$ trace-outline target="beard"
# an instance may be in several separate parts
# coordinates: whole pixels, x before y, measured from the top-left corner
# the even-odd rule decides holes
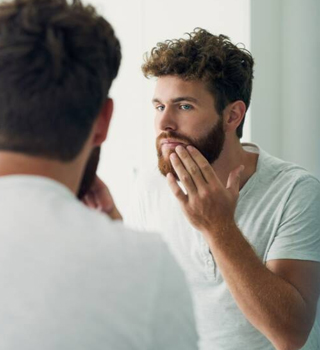
[[[206,135],[200,138],[195,139],[178,133],[173,131],[164,132],[159,135],[156,140],[156,144],[158,160],[158,167],[162,175],[166,176],[168,173],[172,173],[178,181],[179,179],[171,163],[169,158],[171,153],[175,152],[172,148],[165,157],[163,154],[160,145],[161,140],[169,138],[187,145],[191,145],[198,149],[210,164],[213,164],[219,157],[223,149],[225,138],[225,134],[223,126],[223,119],[221,116],[218,121]]]

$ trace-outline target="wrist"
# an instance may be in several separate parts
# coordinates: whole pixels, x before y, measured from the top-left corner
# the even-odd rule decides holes
[[[234,238],[235,234],[239,232],[238,226],[236,224],[234,220],[234,219],[231,220],[225,221],[217,221],[209,228],[202,230],[202,232],[207,241],[208,241],[209,245],[213,244],[217,244],[225,242],[230,242],[230,240]]]

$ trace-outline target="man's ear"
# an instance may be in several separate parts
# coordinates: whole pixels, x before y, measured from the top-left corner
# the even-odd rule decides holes
[[[234,102],[229,104],[226,108],[224,112],[225,126],[224,124],[225,130],[226,132],[235,131],[242,121],[245,115],[246,111],[246,106],[244,102],[240,100]]]
[[[113,111],[114,104],[112,99],[109,98],[105,100],[105,101],[93,126],[93,142],[94,146],[100,146],[105,140],[106,139]]]

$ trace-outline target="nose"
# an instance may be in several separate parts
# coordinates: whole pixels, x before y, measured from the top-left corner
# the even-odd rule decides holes
[[[177,121],[175,116],[171,108],[167,107],[164,111],[160,112],[158,112],[156,117],[155,124],[157,130],[162,131],[176,131],[177,129]]]

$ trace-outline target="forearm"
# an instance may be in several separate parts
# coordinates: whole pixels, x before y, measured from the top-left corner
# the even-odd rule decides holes
[[[211,251],[227,285],[237,304],[247,319],[269,339],[277,349],[285,349],[288,343],[299,344],[304,337],[300,335],[308,333],[310,316],[307,309],[306,304],[299,292],[294,286],[270,271],[261,261],[235,224],[227,228],[216,228],[213,234],[209,232],[204,233],[208,241]],[[302,328],[306,325],[306,329]]]

